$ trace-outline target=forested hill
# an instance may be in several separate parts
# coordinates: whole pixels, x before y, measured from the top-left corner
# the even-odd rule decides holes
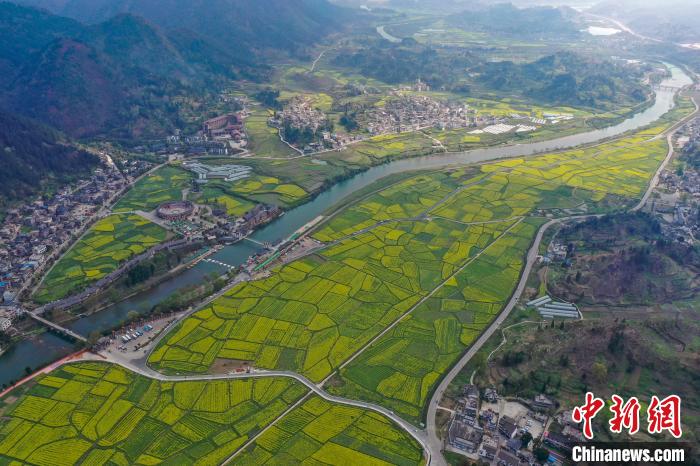
[[[490,34],[515,36],[520,37],[562,37],[579,35],[579,28],[573,19],[577,13],[568,7],[552,7],[548,6],[524,8],[519,8],[509,3],[502,3],[489,6],[476,5],[471,9],[450,16],[447,20],[448,24],[471,31],[485,32]]]
[[[179,30],[188,30],[223,48],[237,48],[251,51],[267,48],[298,52],[327,34],[338,30],[351,17],[357,13],[331,4],[325,0],[113,0],[14,0],[18,3],[44,8],[56,14],[72,18],[85,23],[96,23],[104,21],[120,13],[127,13],[140,16],[168,31]]]
[[[86,174],[99,163],[98,157],[78,149],[57,132],[45,126],[23,118],[19,118],[0,112],[0,184],[0,211],[13,201],[37,195],[43,187],[50,183],[61,184]]]
[[[175,103],[202,99],[215,93],[230,79],[265,80],[270,69],[265,65],[265,53],[271,48],[299,54],[338,25],[334,14],[339,9],[321,0],[271,0],[264,2],[249,0],[211,0],[196,2],[169,0],[131,2],[97,0],[84,3],[38,0],[42,5],[57,10],[73,8],[85,17],[106,20],[89,25],[37,9],[0,1],[0,108],[42,121],[74,137],[150,138],[162,136],[185,126],[184,113],[188,110]]]
[[[645,87],[640,84],[642,77],[639,72],[610,61],[601,60],[597,61],[570,52],[560,52],[529,63],[497,62],[487,62],[475,68],[476,78],[482,85],[495,90],[518,93],[545,102],[561,105],[582,106],[598,109],[610,109],[619,106],[634,105],[644,101],[646,97]]]

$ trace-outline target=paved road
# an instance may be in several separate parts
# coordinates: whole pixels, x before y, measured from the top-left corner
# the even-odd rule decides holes
[[[582,215],[551,220],[540,227],[533,243],[527,255],[526,264],[522,271],[520,280],[516,289],[508,303],[501,313],[481,335],[444,378],[436,389],[429,403],[426,430],[428,437],[429,449],[434,453],[434,464],[447,464],[441,454],[442,442],[439,437],[435,421],[438,405],[450,383],[461,371],[471,359],[481,348],[507,318],[519,300],[526,286],[528,278],[537,258],[540,244],[546,231],[553,225],[574,220],[583,220],[603,216],[601,215]],[[674,149],[672,143],[673,134],[686,122],[697,115],[700,110],[697,100],[693,99],[696,109],[693,113],[676,124],[669,129],[666,136],[669,147],[666,157],[655,173],[639,203],[629,210],[638,211],[645,205],[651,194],[658,184],[661,173],[671,160],[674,154]]]
[[[427,457],[427,464],[439,464],[431,462],[431,453],[426,441],[426,435],[424,431],[418,429],[389,410],[371,403],[338,397],[329,394],[316,384],[299,374],[288,371],[273,371],[255,370],[249,373],[215,374],[172,376],[163,374],[137,363],[130,363],[121,359],[112,357],[111,354],[103,354],[99,356],[86,354],[84,359],[111,362],[143,376],[160,381],[171,382],[248,379],[253,378],[279,377],[292,378],[304,385],[317,395],[330,402],[374,411],[385,416],[390,419],[408,433],[422,446]]]
[[[370,403],[333,396],[324,391],[321,386],[296,373],[285,371],[255,371],[250,373],[211,375],[168,376],[160,373],[146,366],[145,359],[131,362],[122,360],[109,354],[100,356],[85,354],[86,359],[110,361],[143,376],[162,381],[171,381],[222,380],[269,377],[283,377],[292,378],[305,385],[313,393],[330,402],[371,410],[384,415],[408,433],[423,447],[427,464],[433,466],[446,466],[447,463],[442,454],[442,443],[438,436],[435,418],[439,402],[450,383],[506,319],[519,300],[526,286],[528,277],[536,261],[542,239],[548,228],[556,224],[573,220],[582,220],[602,215],[582,215],[551,220],[541,226],[528,252],[520,280],[512,296],[503,310],[443,379],[435,391],[429,403],[426,429],[421,431],[386,408]],[[670,143],[673,134],[682,123],[698,113],[698,103],[694,100],[696,112],[668,130],[669,152],[651,181],[642,199],[632,210],[638,210],[643,207],[658,182],[660,173],[672,158],[674,151]],[[192,311],[192,312],[215,299],[233,286],[233,282]],[[155,348],[159,339],[167,333],[168,327],[159,336],[153,344]],[[273,423],[286,414],[292,407],[276,419]]]

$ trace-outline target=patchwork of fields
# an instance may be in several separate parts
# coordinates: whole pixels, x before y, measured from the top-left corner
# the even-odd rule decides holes
[[[256,440],[247,452],[235,458],[233,464],[256,466],[266,464],[330,464],[379,466],[388,465],[406,466],[422,464],[421,448],[408,434],[393,427],[391,423],[380,415],[353,407],[335,406],[316,395],[293,410]]]
[[[400,222],[379,226],[367,232],[344,240],[318,254],[285,266],[268,279],[240,284],[210,306],[193,314],[151,355],[150,362],[163,370],[205,372],[217,358],[252,361],[261,368],[294,370],[318,382],[384,328],[415,305],[466,261],[511,226],[512,222],[478,225],[468,228],[452,222],[439,221]]]
[[[258,157],[277,157],[275,158],[299,156],[299,153],[291,148],[280,140],[277,129],[269,126],[267,122],[272,115],[267,109],[256,109],[245,120],[245,128],[249,138],[249,147]]]
[[[520,223],[455,275],[429,299],[424,302],[387,334],[370,346],[329,382],[328,392],[350,398],[371,401],[389,408],[406,419],[416,424],[420,423],[422,411],[434,385],[500,311],[510,296],[519,278],[523,262],[523,251],[527,250],[537,229],[542,222],[538,220],[528,220]]]
[[[313,235],[329,245],[321,252],[281,267],[269,278],[239,285],[211,305],[188,318],[151,355],[150,364],[164,371],[207,372],[217,359],[248,361],[260,368],[292,370],[318,382],[333,374],[328,390],[339,395],[380,403],[417,424],[425,403],[438,379],[499,312],[516,286],[527,248],[546,217],[618,210],[640,196],[667,149],[665,140],[649,140],[650,134],[644,133],[589,148],[522,159],[513,159],[481,165],[478,172],[453,169],[414,176],[375,193],[337,214]],[[348,365],[343,364],[358,351],[365,350]],[[390,331],[373,341],[383,330],[393,325]]]
[[[157,464],[165,460],[181,464],[217,464],[229,456],[246,441],[251,433],[267,425],[308,391],[304,386],[287,379],[268,379],[237,381],[184,382],[161,382],[135,375],[117,366],[99,363],[80,363],[63,367],[42,378],[5,416],[11,417],[0,429],[0,458],[11,459],[42,465],[85,463],[90,464]]]
[[[35,302],[46,303],[73,294],[117,269],[120,264],[162,242],[167,238],[167,230],[135,214],[119,214],[109,216],[95,223],[87,233],[59,260],[47,275],[34,297]]]
[[[327,245],[321,251],[275,269],[270,277],[238,285],[179,324],[150,355],[149,364],[167,373],[206,373],[220,360],[248,361],[258,368],[291,370],[318,382],[328,379],[325,389],[336,395],[378,403],[417,425],[422,419],[424,407],[438,381],[503,308],[520,278],[525,254],[539,228],[548,218],[623,209],[639,198],[668,149],[664,139],[652,139],[669,125],[662,124],[630,136],[584,149],[483,164],[474,169],[450,169],[414,175],[359,200],[332,217],[313,236]],[[422,464],[421,448],[408,433],[376,413],[326,402],[295,381],[282,378],[165,382],[145,378],[110,364],[86,362],[61,366],[0,404],[0,464],[221,464],[264,428],[273,424],[232,461],[237,464]],[[165,230],[137,216],[121,213],[102,220],[55,266],[38,295],[45,299],[108,273],[121,261],[166,238]],[[167,167],[167,172],[145,180],[140,192],[166,197],[179,192],[179,168]],[[284,185],[279,178],[255,177],[240,183],[240,190],[255,193]],[[275,193],[292,199],[303,194],[287,188]],[[238,195],[212,188],[207,197],[234,196]],[[164,189],[166,177],[177,187],[173,192]],[[140,208],[127,199],[124,209]],[[284,416],[285,409],[305,398]]]
[[[182,200],[182,190],[190,186],[193,175],[183,169],[173,166],[168,165],[161,168],[139,180],[115,205],[113,210],[116,212],[125,212],[139,210],[147,212],[153,210],[161,204],[165,202]]]
[[[294,380],[282,378],[179,382],[162,382],[138,376],[116,365],[84,362],[64,366],[39,379],[20,399],[2,412],[3,421],[0,425],[0,464],[16,461],[38,465],[75,464],[153,465],[162,463],[204,465],[219,464],[242,446],[250,437],[275,420],[292,404],[307,394],[308,389]],[[340,453],[349,462],[372,460],[372,464],[385,464],[401,458],[401,464],[419,464],[422,457],[421,448],[409,436],[382,417],[359,409],[332,405],[317,398],[312,398],[285,417],[257,441],[255,451],[269,458],[275,454],[280,460],[287,454],[318,458]],[[326,422],[330,417],[335,421],[330,428]]]

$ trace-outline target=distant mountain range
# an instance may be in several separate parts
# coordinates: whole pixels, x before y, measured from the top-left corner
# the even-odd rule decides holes
[[[344,10],[321,0],[270,0],[263,2],[252,0],[145,0],[139,1],[109,0],[20,0],[41,9],[0,2],[0,108],[40,120],[75,137],[107,136],[132,138],[161,135],[183,125],[181,111],[174,102],[185,96],[200,95],[218,89],[215,84],[238,78],[262,80],[268,70],[264,63],[265,52],[272,50],[299,55],[314,42],[341,26]]]
[[[296,51],[316,41],[339,27],[350,12],[324,0],[114,0],[15,0],[16,3],[45,9],[59,15],[71,18],[87,24],[93,24],[105,21],[121,13],[137,15],[168,31],[185,29],[223,48],[234,48],[249,50],[268,48]]]
[[[615,18],[620,20],[637,33],[659,39],[682,43],[700,43],[700,3],[696,0],[651,0],[644,2],[636,0],[605,0],[589,10],[593,13]]]
[[[576,23],[574,19],[577,14],[573,9],[566,7],[537,6],[526,8],[519,8],[509,3],[502,3],[488,6],[475,5],[466,10],[448,17],[447,23],[471,31],[478,31],[493,34],[499,34],[516,35],[520,37],[560,37],[578,35],[580,27]]]

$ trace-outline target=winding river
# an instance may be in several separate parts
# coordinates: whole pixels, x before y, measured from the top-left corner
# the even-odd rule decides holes
[[[550,140],[526,144],[494,147],[454,153],[443,153],[420,157],[398,160],[374,167],[336,184],[319,195],[315,199],[288,212],[283,216],[257,231],[252,238],[260,242],[274,242],[286,238],[298,229],[349,195],[391,174],[424,169],[434,169],[450,165],[480,162],[502,158],[531,155],[594,143],[653,123],[673,107],[675,92],[667,88],[680,88],[693,82],[680,68],[668,66],[673,75],[662,83],[664,87],[658,91],[653,105],[618,124],[610,127]],[[224,271],[223,267],[209,262],[200,262],[195,266],[152,289],[114,305],[98,313],[81,319],[71,324],[69,328],[83,335],[115,327],[125,320],[129,310],[144,313],[179,289],[202,282],[209,273]],[[51,334],[45,333],[35,338],[22,341],[0,358],[0,384],[21,378],[27,366],[33,369],[47,364],[71,352],[73,348],[69,343]],[[235,266],[241,264],[260,248],[248,240],[226,247],[210,258]]]

